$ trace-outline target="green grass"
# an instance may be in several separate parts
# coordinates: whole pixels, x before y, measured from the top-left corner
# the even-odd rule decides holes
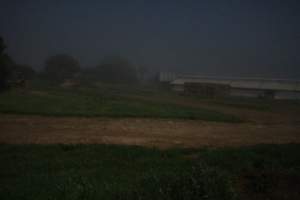
[[[254,110],[261,111],[265,111],[272,112],[280,110],[278,109],[285,110],[290,110],[299,109],[299,105],[300,101],[298,100],[288,100],[268,99],[258,98],[236,97],[222,97],[214,99],[196,97],[192,97],[202,102],[208,103],[212,105],[217,105],[234,108],[241,109]]]
[[[264,111],[268,111],[272,110],[274,102],[274,100],[268,100],[252,98],[237,98],[239,97],[233,98],[234,97],[230,98],[216,99],[209,102],[211,103],[230,107],[247,109],[254,110]]]
[[[0,112],[3,113],[28,114],[32,114],[56,116],[82,116],[91,117],[95,116],[116,117],[141,117],[164,118],[198,119],[211,121],[234,122],[240,122],[241,120],[234,116],[225,114],[212,110],[201,108],[195,108],[173,104],[169,104],[165,102],[153,102],[145,100],[141,100],[130,98],[123,93],[112,90],[105,89],[101,90],[96,88],[83,88],[72,90],[66,90],[54,88],[45,88],[42,90],[30,90],[26,91],[14,90],[9,91],[0,95]]]
[[[274,145],[261,145],[252,147],[213,149],[183,149],[161,150],[130,146],[96,145],[4,145],[0,146],[0,200],[29,199],[55,199],[59,200],[72,199],[142,199],[146,200],[151,199],[163,200],[173,199],[178,200],[199,199],[213,200],[224,199],[299,199],[298,187],[300,182],[300,144]]]

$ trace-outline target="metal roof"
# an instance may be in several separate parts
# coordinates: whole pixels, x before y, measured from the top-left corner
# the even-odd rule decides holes
[[[267,79],[245,78],[235,78],[231,79],[227,78],[218,78],[198,77],[191,77],[187,78],[178,78],[171,82],[171,84],[176,85],[182,85],[187,82],[192,83],[208,83],[221,84],[225,84],[229,85],[234,88],[251,89],[273,90],[279,90],[296,91],[300,91],[300,81],[289,80],[277,79]]]

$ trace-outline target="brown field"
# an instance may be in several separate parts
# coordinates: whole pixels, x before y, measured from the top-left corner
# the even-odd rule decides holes
[[[207,101],[184,98],[147,97],[147,101],[152,102],[164,102],[191,107],[212,109],[226,114],[230,114],[238,117],[244,121],[244,123],[233,123],[211,122],[196,120],[170,119],[130,118],[78,117],[59,117],[27,115],[0,114],[0,143],[17,144],[47,144],[60,143],[71,144],[75,143],[116,144],[127,144],[134,145],[151,146],[163,148],[170,147],[188,147],[211,146],[215,147],[224,146],[238,146],[251,145],[263,143],[300,143],[300,107],[297,105],[291,105],[281,102],[273,105],[271,110],[261,110],[228,106]],[[146,97],[136,95],[135,99],[142,100]]]
[[[236,124],[215,122],[208,122],[197,120],[182,120],[160,119],[134,118],[125,118],[121,119],[109,118],[60,117],[47,117],[24,115],[0,115],[0,143],[17,144],[48,144],[59,143],[72,144],[76,143],[93,144],[121,144],[138,145],[163,148],[174,147],[189,147],[210,146],[214,147],[225,146],[238,146],[251,145],[265,143],[300,143],[300,125],[298,115],[296,111],[281,111],[280,109],[274,113],[263,111],[256,111],[244,109],[225,108],[219,107],[223,112],[236,114],[249,122]]]

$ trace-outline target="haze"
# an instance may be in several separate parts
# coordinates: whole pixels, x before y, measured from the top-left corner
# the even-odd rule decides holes
[[[93,67],[98,64],[103,57],[112,54],[119,54],[127,58],[137,65],[145,66],[153,71],[166,71],[190,74],[225,76],[284,78],[300,79],[300,25],[300,5],[299,1],[226,1],[222,0],[208,1],[91,1],[40,1],[29,0],[27,1],[7,0],[1,1],[0,12],[0,33],[8,45],[8,54],[19,63],[29,64],[36,69],[42,68],[47,57],[60,53],[70,54],[78,59],[83,67]]]

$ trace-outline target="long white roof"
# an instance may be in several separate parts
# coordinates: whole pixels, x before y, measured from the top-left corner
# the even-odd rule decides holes
[[[225,78],[203,77],[195,76],[193,77],[183,77],[176,79],[175,80],[171,82],[171,84],[176,85],[182,85],[185,83],[207,83],[220,84],[224,84],[229,85],[234,88],[253,89],[261,89],[268,90],[266,89],[275,90],[281,90],[296,91],[300,91],[300,81],[293,80],[277,79],[270,79],[248,78]]]

